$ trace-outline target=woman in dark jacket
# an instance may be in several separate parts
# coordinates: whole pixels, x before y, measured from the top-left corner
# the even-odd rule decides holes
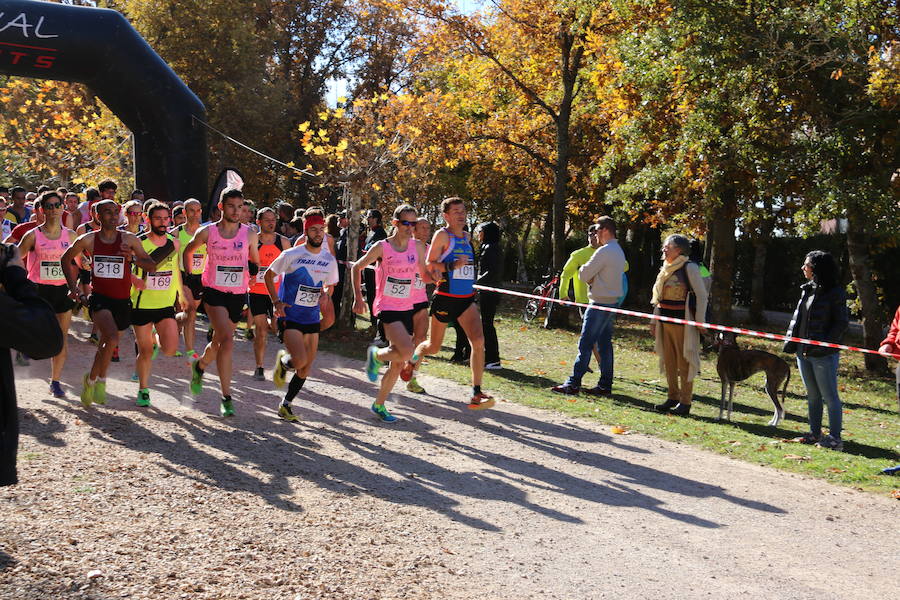
[[[808,282],[801,286],[801,297],[786,335],[840,344],[848,327],[849,319],[845,293],[839,284],[838,270],[834,258],[826,252],[812,251],[807,255],[801,268]],[[799,438],[802,443],[813,444],[839,451],[843,449],[841,434],[842,424],[842,406],[837,387],[837,373],[839,361],[839,351],[835,349],[786,341],[783,351],[797,354],[798,369],[807,392],[809,432]],[[828,407],[830,433],[822,437],[822,424],[823,401]]]

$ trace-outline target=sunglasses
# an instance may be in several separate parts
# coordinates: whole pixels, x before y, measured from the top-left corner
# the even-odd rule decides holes
[[[417,221],[398,220],[398,224],[404,226],[415,226],[417,223]]]
[[[62,208],[63,204],[58,202],[56,203],[49,203],[44,205],[43,207],[45,210],[49,210]]]
[[[128,211],[126,214],[129,216],[141,216],[142,214],[142,212],[138,212]]]

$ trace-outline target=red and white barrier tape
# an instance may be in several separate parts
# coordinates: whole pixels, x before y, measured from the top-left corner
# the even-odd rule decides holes
[[[581,303],[549,297],[545,297],[521,292],[479,285],[474,285],[475,290],[495,292],[515,296],[531,299],[542,300],[559,304],[603,311],[641,318],[694,326],[709,329],[759,337],[772,340],[787,341],[836,349],[853,351],[900,359],[900,354],[884,354],[875,350],[802,338],[752,330],[743,328],[733,327],[695,321],[612,307]]]

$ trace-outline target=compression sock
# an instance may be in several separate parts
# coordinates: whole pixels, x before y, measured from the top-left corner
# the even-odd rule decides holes
[[[288,388],[283,401],[282,404],[289,406],[294,398],[304,385],[306,378],[302,378],[297,374],[295,373],[289,383]]]
[[[478,395],[482,393],[480,385],[474,385],[473,388],[473,395]]]

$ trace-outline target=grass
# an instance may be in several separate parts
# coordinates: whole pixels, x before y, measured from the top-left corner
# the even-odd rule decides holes
[[[694,409],[687,419],[656,413],[652,406],[667,399],[665,377],[659,371],[646,321],[619,316],[614,334],[615,370],[613,397],[589,401],[590,396],[568,397],[552,393],[548,388],[566,380],[576,356],[578,333],[574,328],[552,330],[543,329],[538,321],[525,324],[513,303],[495,319],[504,369],[484,372],[484,390],[512,402],[600,421],[604,424],[696,446],[741,460],[824,479],[831,482],[886,495],[900,495],[900,478],[881,475],[879,470],[900,463],[900,425],[893,377],[870,377],[864,371],[861,353],[842,352],[838,386],[844,406],[844,453],[839,453],[788,441],[807,430],[805,391],[794,361],[773,342],[743,336],[738,339],[741,347],[751,347],[779,354],[792,365],[785,420],[777,428],[766,425],[774,410],[764,391],[764,375],[757,374],[736,387],[732,422],[718,422],[720,384],[715,369],[715,353],[703,358],[700,378],[694,381]],[[456,334],[449,327],[440,353],[429,359],[422,372],[465,384],[470,384],[469,367],[449,363]],[[358,331],[351,333],[332,332],[322,337],[321,349],[362,360],[370,337],[363,329],[368,323],[358,319]],[[586,388],[595,385],[597,375],[587,374],[583,381]]]

